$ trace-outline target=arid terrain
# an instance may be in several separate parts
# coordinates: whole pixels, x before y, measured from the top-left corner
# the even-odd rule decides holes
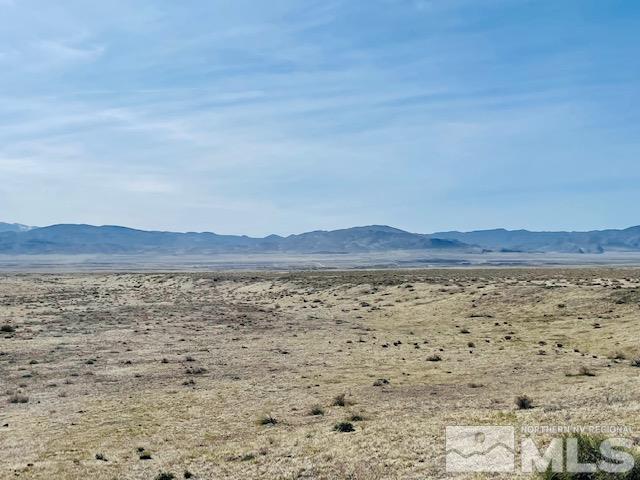
[[[155,479],[163,472],[179,478],[212,479],[426,479],[446,477],[444,432],[447,425],[624,425],[640,433],[640,351],[640,269],[556,269],[432,270],[269,273],[2,274],[0,285],[0,479]],[[513,400],[521,394],[530,397],[533,408],[519,408]]]

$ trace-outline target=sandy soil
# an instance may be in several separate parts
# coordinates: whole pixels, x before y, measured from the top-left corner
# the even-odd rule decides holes
[[[412,479],[445,477],[445,425],[625,425],[640,433],[640,369],[632,365],[640,353],[640,271],[608,269],[498,270],[463,270],[189,274],[13,274],[0,276],[0,355],[0,479],[150,479],[165,471],[183,479],[187,470],[197,479],[246,478],[305,479]],[[517,409],[513,399],[522,393],[532,398],[534,409]],[[350,421],[356,431],[344,434],[333,429],[337,422]],[[345,406],[333,405],[343,393]],[[276,424],[260,424],[271,417]]]

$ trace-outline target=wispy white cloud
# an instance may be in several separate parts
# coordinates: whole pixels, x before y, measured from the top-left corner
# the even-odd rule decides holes
[[[86,61],[94,61],[105,52],[105,46],[79,46],[64,42],[49,39],[40,41],[35,44],[35,49],[39,51],[46,59],[46,63],[51,64],[55,64],[71,62]]]
[[[12,185],[0,181],[0,197],[15,219],[36,224],[64,220],[184,229],[201,229],[253,233],[287,232],[371,222],[396,224],[418,231],[481,226],[500,202],[480,191],[547,184],[549,176],[577,176],[585,182],[616,169],[639,174],[636,158],[639,124],[634,80],[640,72],[633,58],[633,21],[607,14],[616,34],[602,32],[598,18],[607,12],[552,2],[487,1],[480,8],[474,0],[277,1],[193,2],[149,1],[69,2],[64,10],[43,1],[8,6],[0,17],[0,174],[12,176]],[[533,212],[514,196],[512,206],[542,220],[546,211]],[[574,24],[572,8],[583,8],[581,25]],[[472,203],[478,215],[466,217],[463,202]],[[133,201],[140,206],[140,213],[130,212]],[[513,214],[511,227],[524,217]],[[621,208],[615,216],[627,215],[629,209]]]
[[[179,188],[173,183],[168,181],[150,177],[140,177],[138,178],[128,179],[121,184],[124,190],[135,193],[152,194],[162,194],[175,193]]]

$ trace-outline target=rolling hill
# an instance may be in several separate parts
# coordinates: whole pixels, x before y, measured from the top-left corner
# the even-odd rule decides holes
[[[575,253],[602,253],[606,251],[640,251],[640,225],[630,228],[619,230],[612,229],[606,230],[582,232],[534,232],[526,230],[509,230],[501,229],[466,232],[439,232],[431,235],[440,239],[455,240],[469,244],[476,245],[489,250],[525,252],[552,252]]]

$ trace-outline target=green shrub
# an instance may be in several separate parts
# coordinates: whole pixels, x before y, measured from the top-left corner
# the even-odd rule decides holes
[[[617,450],[625,451],[633,456],[635,460],[633,468],[627,472],[614,473],[598,470],[595,472],[555,472],[551,471],[551,466],[544,472],[539,475],[539,478],[543,480],[640,480],[640,453],[637,451],[628,450],[616,447]],[[613,460],[603,456],[600,450],[600,445],[607,437],[599,435],[591,435],[579,434],[565,437],[565,446],[567,438],[576,438],[578,450],[578,461],[581,463],[593,463],[598,464],[601,460],[612,464]]]

